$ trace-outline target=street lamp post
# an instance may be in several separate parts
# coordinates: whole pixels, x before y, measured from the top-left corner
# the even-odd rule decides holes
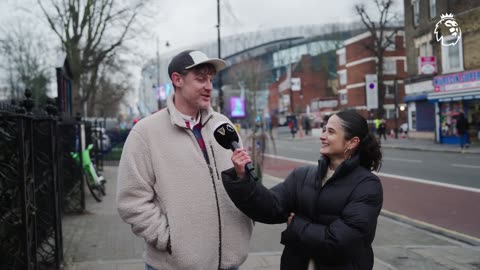
[[[395,135],[395,139],[398,139],[398,87],[397,78],[396,80],[395,78],[393,88],[394,86],[394,110],[395,114],[394,115],[395,127],[394,131]]]
[[[217,40],[218,54],[218,58],[221,59],[221,48],[220,29],[220,0],[217,0]],[[223,99],[222,80],[222,75],[220,71],[218,74],[218,85],[219,93],[219,113],[223,113],[224,102]]]

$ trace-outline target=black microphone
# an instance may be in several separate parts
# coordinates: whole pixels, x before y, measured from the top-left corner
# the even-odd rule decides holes
[[[214,136],[216,140],[223,148],[228,149],[234,150],[240,148],[239,142],[239,138],[234,127],[228,123],[224,122],[219,124],[217,128],[215,128],[214,132]],[[253,164],[250,162],[245,165],[246,172],[256,181],[259,181],[255,171]]]

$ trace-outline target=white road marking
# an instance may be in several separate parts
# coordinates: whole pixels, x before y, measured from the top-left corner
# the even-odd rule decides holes
[[[377,175],[382,176],[388,177],[395,178],[399,180],[402,180],[414,182],[426,184],[438,186],[455,189],[473,192],[478,193],[480,193],[480,189],[478,188],[468,187],[457,185],[438,182],[430,180],[404,176],[384,173],[376,173]],[[313,165],[317,165],[319,163],[310,161],[298,159],[290,158],[276,155],[265,154],[266,158],[267,157],[286,160],[296,162]]]
[[[480,166],[475,165],[459,164],[452,164],[450,165],[454,167],[469,168],[480,169]]]
[[[396,178],[399,180],[402,180],[414,182],[426,184],[438,186],[455,189],[473,192],[478,193],[480,193],[480,189],[478,188],[469,187],[452,184],[445,183],[433,181],[434,180],[429,180],[411,177],[397,175],[384,173],[376,173],[380,176],[382,176]]]
[[[404,162],[415,163],[421,163],[424,161],[420,160],[410,159],[397,158],[383,157],[383,160],[396,161]]]

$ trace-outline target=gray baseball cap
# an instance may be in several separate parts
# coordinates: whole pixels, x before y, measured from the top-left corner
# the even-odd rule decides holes
[[[208,63],[212,64],[215,68],[217,72],[225,68],[226,64],[224,60],[217,58],[209,58],[205,53],[195,50],[187,50],[180,53],[173,57],[168,67],[168,73],[171,79],[173,72],[180,73],[185,70],[192,68],[201,64]]]

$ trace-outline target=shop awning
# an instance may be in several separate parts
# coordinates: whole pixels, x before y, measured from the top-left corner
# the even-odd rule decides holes
[[[473,91],[466,91],[450,92],[446,92],[434,93],[428,94],[427,99],[431,102],[446,102],[450,101],[467,100],[480,99],[480,90],[475,90]]]
[[[420,100],[424,100],[427,99],[428,94],[420,94],[416,95],[409,95],[404,97],[403,100],[404,102],[408,102]]]

